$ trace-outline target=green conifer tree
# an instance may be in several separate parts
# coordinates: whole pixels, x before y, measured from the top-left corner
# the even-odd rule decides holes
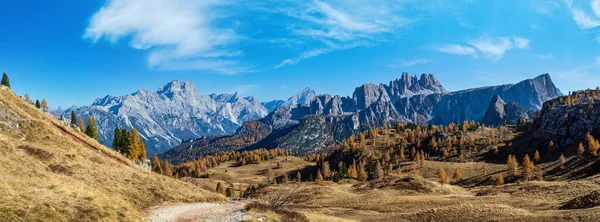
[[[41,107],[40,101],[38,100],[36,100],[35,105],[36,108],[40,109]]]
[[[116,129],[115,127],[114,133],[112,145],[114,150],[120,153],[124,152],[123,151],[121,145],[122,138],[121,134],[121,130],[117,127]]]
[[[10,82],[7,74],[5,73],[3,73],[2,79],[0,83],[0,84],[9,88],[11,88]]]
[[[74,111],[72,111],[71,114],[71,126],[76,126],[77,124],[77,117]]]
[[[87,135],[92,138],[97,139],[99,138],[99,135],[95,119],[93,115],[88,118],[88,123],[85,131],[86,135]]]

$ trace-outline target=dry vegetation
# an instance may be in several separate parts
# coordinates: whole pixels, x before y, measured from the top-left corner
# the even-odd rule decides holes
[[[143,209],[166,201],[179,202],[223,201],[224,197],[199,188],[194,185],[145,171],[121,155],[101,145],[96,141],[69,127],[64,126],[49,115],[26,103],[7,88],[3,88],[0,93],[0,221],[114,221],[118,220],[129,221],[139,221]]]

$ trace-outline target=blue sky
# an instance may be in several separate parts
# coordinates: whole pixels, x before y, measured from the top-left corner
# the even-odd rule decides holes
[[[308,86],[320,93],[351,95],[355,87],[367,82],[386,83],[400,76],[403,70],[412,74],[433,73],[450,90],[517,82],[544,73],[550,73],[556,85],[564,92],[600,85],[600,1],[538,0],[527,1],[507,0],[477,0],[463,1],[425,0],[368,1],[358,0],[330,1],[303,1],[153,0],[118,0],[54,1],[0,1],[4,19],[0,24],[0,71],[9,74],[14,91],[21,95],[27,92],[34,98],[47,98],[52,107],[90,104],[94,99],[108,94],[119,95],[129,94],[141,88],[154,90],[170,80],[191,80],[202,94],[240,91],[243,95],[252,95],[262,101],[286,98]]]

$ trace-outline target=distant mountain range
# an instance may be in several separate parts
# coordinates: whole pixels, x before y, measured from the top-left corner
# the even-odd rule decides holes
[[[314,97],[310,103],[277,107],[265,117],[255,121],[247,121],[232,135],[213,137],[205,137],[184,143],[161,155],[161,159],[165,159],[174,162],[191,160],[200,156],[220,151],[261,148],[273,148],[280,147],[293,150],[297,154],[303,154],[324,146],[338,142],[358,132],[391,123],[402,122],[411,122],[421,124],[447,124],[451,122],[457,123],[466,120],[482,121],[493,97],[496,96],[512,101],[526,110],[540,110],[543,102],[562,95],[559,89],[555,87],[549,75],[546,74],[514,84],[484,87],[453,92],[447,91],[432,74],[424,74],[419,77],[403,73],[401,77],[386,84],[377,85],[370,83],[357,87],[351,97],[334,96],[326,94]]]
[[[316,92],[308,88],[303,90],[286,101],[279,100],[264,103],[260,103],[250,96],[244,98],[238,94],[220,94],[200,95],[192,83],[188,82],[173,81],[162,86],[155,92],[143,89],[129,95],[121,96],[108,96],[97,99],[92,105],[76,108],[60,109],[56,110],[70,119],[69,113],[74,110],[78,116],[86,118],[92,114],[96,118],[100,135],[99,140],[107,146],[111,146],[115,127],[131,129],[136,128],[145,140],[149,154],[160,153],[180,144],[182,141],[209,135],[230,134],[236,132],[240,125],[248,120],[259,119],[266,116],[270,111],[282,106],[293,105],[312,100]]]

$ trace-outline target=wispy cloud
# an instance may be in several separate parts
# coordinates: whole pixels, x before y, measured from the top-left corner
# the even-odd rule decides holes
[[[556,0],[530,0],[531,9],[535,12],[541,15],[550,16],[554,13],[553,12],[560,8],[560,3]]]
[[[506,51],[513,49],[524,49],[529,47],[530,40],[525,38],[519,37],[480,37],[480,38],[467,41],[467,45],[453,44],[448,44],[439,46],[435,48],[438,51],[451,54],[462,55],[471,55],[477,58],[478,52],[482,54],[486,57],[492,60],[497,60],[501,59],[504,55]]]
[[[123,39],[130,39],[130,46],[136,49],[148,51],[148,67],[166,70],[191,70],[195,69],[211,71],[224,74],[233,74],[250,70],[233,58],[240,55],[239,50],[231,50],[230,46],[241,38],[233,29],[221,27],[215,24],[218,20],[228,17],[226,11],[219,9],[227,3],[219,1],[156,0],[149,3],[143,0],[109,0],[91,19],[83,37],[97,42],[103,39],[113,43]]]
[[[383,35],[395,32],[399,28],[408,24],[408,21],[399,15],[398,11],[399,7],[393,2],[381,1],[367,1],[363,0],[349,1],[339,1],[327,2],[326,1],[302,1],[297,4],[285,7],[281,7],[276,11],[290,18],[295,19],[296,23],[289,26],[292,35],[296,37],[312,43],[313,47],[301,52],[297,57],[285,59],[278,64],[275,68],[280,68],[289,65],[296,64],[301,61],[309,58],[339,50],[349,49],[362,46],[370,46],[375,42],[384,41],[385,37]]]
[[[475,49],[471,47],[455,44],[445,44],[447,45],[443,45],[436,47],[435,46],[435,50],[445,53],[460,55],[470,55],[476,57],[477,53]]]
[[[590,6],[595,15],[588,15],[583,9],[578,6],[573,5],[573,0],[565,0],[564,2],[569,9],[572,15],[572,17],[580,29],[592,29],[600,26],[600,0],[593,0],[590,2]]]
[[[597,57],[596,60],[596,64],[599,65],[600,65],[600,57]]]
[[[241,95],[248,95],[260,89],[260,86],[253,84],[250,84],[246,85],[241,85],[237,86],[234,88],[234,92],[236,92],[240,94]]]
[[[386,66],[390,68],[395,68],[399,66],[402,67],[407,67],[417,65],[427,64],[433,62],[433,60],[429,59],[419,58],[421,59],[405,60],[400,60],[400,61],[388,64]]]

